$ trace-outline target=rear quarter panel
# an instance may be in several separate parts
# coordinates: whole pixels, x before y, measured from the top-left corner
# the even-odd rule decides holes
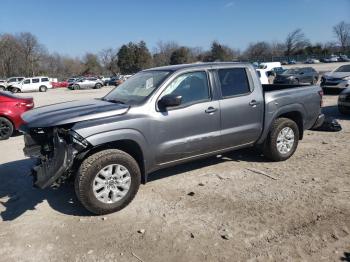
[[[317,119],[317,118],[321,112],[320,101],[320,96],[318,93],[322,89],[317,86],[306,86],[304,87],[300,87],[268,92],[265,93],[265,119],[264,130],[262,135],[258,142],[258,143],[262,143],[266,138],[275,119],[284,114],[291,112],[297,112],[301,114],[303,121],[303,129],[306,130],[311,128]]]

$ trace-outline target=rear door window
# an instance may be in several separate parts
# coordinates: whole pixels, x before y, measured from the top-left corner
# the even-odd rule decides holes
[[[33,80],[32,78],[32,83],[39,83],[40,79],[39,81],[39,78],[34,78]]]
[[[227,69],[219,69],[218,71],[218,75],[220,83],[221,91],[223,97],[225,98],[233,96],[242,95],[247,94],[251,92],[246,70],[245,68],[231,68]]]

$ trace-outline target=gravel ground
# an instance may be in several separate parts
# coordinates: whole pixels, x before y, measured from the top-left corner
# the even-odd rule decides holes
[[[152,181],[141,187],[134,201],[120,212],[102,217],[90,216],[77,201],[71,184],[57,189],[38,190],[31,187],[31,178],[27,176],[32,160],[24,158],[22,151],[23,139],[20,134],[6,141],[0,141],[0,261],[7,261],[267,261],[350,261],[350,157],[349,152],[350,118],[339,115],[336,106],[337,95],[326,95],[324,112],[337,118],[343,127],[343,131],[334,133],[307,131],[294,156],[286,162],[272,163],[250,150],[243,150],[190,163],[158,172],[152,175]],[[51,90],[47,93],[32,93],[37,106],[71,100],[98,97],[108,92],[109,88],[98,90],[73,91],[61,90]]]

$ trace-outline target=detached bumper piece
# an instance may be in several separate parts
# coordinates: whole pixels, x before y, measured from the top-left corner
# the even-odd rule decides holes
[[[42,189],[47,187],[51,185],[59,178],[72,166],[73,162],[74,152],[74,148],[66,143],[63,139],[59,137],[57,133],[53,137],[53,150],[49,158],[45,158],[41,157],[40,165],[36,166],[32,169],[32,173],[34,186]],[[27,148],[27,144],[25,150],[24,148],[25,153],[33,153],[34,149],[32,152],[33,147]]]
[[[315,123],[312,128],[314,130],[320,128],[323,124],[325,120],[325,116],[324,114],[320,114],[317,119]]]

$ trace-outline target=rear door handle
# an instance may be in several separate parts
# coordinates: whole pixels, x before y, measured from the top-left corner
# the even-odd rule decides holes
[[[250,106],[255,107],[260,103],[255,100],[252,100],[249,104]]]
[[[217,111],[217,109],[213,107],[210,107],[206,109],[205,112],[206,113],[211,114],[209,113],[213,113]]]

